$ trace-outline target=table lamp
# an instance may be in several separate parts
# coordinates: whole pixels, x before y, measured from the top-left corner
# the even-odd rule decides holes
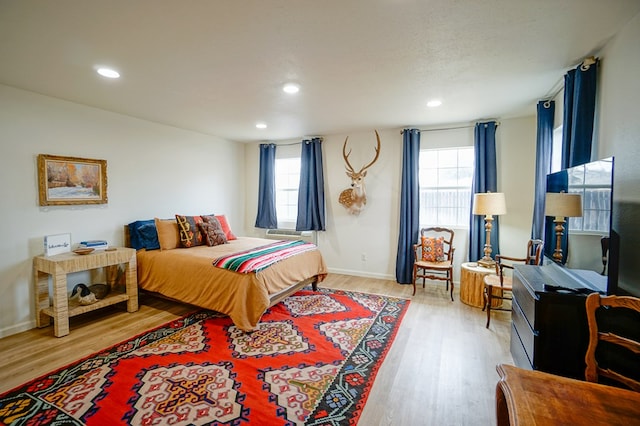
[[[493,219],[493,215],[501,215],[506,214],[506,206],[504,193],[496,193],[489,192],[485,193],[478,193],[474,194],[473,211],[473,215],[485,215],[485,229],[486,235],[484,249],[484,255],[477,263],[481,266],[489,268],[495,267],[495,262],[491,257],[492,248],[491,247],[490,237]]]
[[[552,257],[558,262],[561,262],[563,257],[562,250],[562,238],[565,229],[564,226],[566,217],[582,217],[582,208],[581,195],[577,193],[571,193],[561,192],[559,193],[546,193],[545,202],[545,216],[554,216],[556,239],[556,246]]]

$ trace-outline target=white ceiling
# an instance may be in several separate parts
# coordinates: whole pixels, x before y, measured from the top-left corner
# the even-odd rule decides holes
[[[534,114],[536,100],[551,93],[567,70],[598,50],[640,10],[640,0],[271,0],[107,0],[0,0],[0,83],[99,108],[239,141],[276,140],[410,126],[422,127]],[[97,65],[110,65],[123,75],[116,81],[100,77],[93,71]],[[282,93],[281,86],[289,80],[301,84],[301,90],[295,97]],[[442,98],[442,107],[426,108],[427,99]],[[261,120],[269,126],[261,131],[254,126]]]

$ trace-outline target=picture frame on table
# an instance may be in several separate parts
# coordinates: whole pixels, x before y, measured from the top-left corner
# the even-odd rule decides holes
[[[48,235],[44,236],[44,252],[45,256],[51,256],[72,251],[71,250],[71,233],[66,233],[64,234]]]
[[[108,202],[107,193],[107,164],[106,160],[39,154],[37,159],[39,194],[39,202],[40,206],[105,204]]]

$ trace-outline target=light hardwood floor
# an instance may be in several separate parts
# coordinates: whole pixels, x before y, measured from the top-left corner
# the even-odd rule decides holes
[[[456,292],[455,301],[451,303],[443,283],[427,283],[425,290],[419,286],[415,296],[411,296],[412,286],[400,285],[393,281],[332,274],[320,285],[324,287],[404,297],[412,300],[392,347],[379,371],[374,385],[360,419],[359,425],[495,425],[495,388],[498,378],[495,367],[499,363],[513,363],[509,350],[510,313],[498,311],[492,314],[491,329],[485,329],[485,312],[461,303]],[[109,307],[70,319],[70,335],[60,338],[53,337],[53,326],[32,330],[0,339],[0,393],[27,381],[133,336],[145,330],[163,324],[195,309],[191,306],[171,302],[142,294],[139,312],[127,313],[124,304]]]

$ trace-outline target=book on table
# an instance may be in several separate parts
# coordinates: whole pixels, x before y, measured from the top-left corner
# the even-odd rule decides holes
[[[88,240],[86,241],[81,241],[79,245],[80,248],[93,248],[97,250],[101,249],[105,249],[108,248],[108,242],[105,240]]]

